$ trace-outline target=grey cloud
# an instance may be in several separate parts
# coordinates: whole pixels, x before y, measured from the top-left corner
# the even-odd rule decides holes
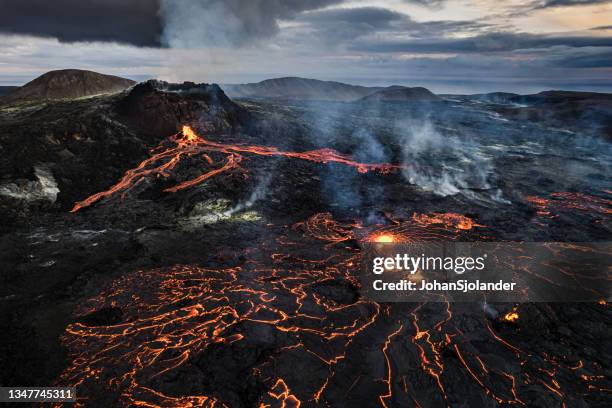
[[[441,37],[449,33],[462,32],[477,32],[489,26],[476,21],[441,21],[419,22],[414,21],[408,15],[383,8],[375,7],[329,9],[304,13],[296,20],[307,23],[311,32],[324,42],[338,46],[344,43],[352,43],[357,39],[372,34],[379,38],[385,38],[401,36],[414,38],[425,37]]]
[[[175,45],[197,47],[211,45],[241,45],[250,41],[271,36],[277,33],[279,20],[292,19],[298,13],[340,3],[345,0],[195,0],[191,1],[169,0],[0,0],[0,33],[30,35],[41,37],[56,38],[63,42],[96,41],[113,42],[152,47]]]
[[[560,7],[581,6],[588,5],[592,5],[610,3],[612,0],[539,0],[534,2],[534,8],[538,9]]]
[[[549,36],[520,33],[489,33],[466,38],[434,38],[399,41],[363,41],[350,46],[353,50],[379,53],[394,52],[446,53],[479,53],[504,52],[523,49],[538,48],[546,48],[556,46],[583,47],[605,47],[612,46],[612,37],[566,36]]]
[[[31,35],[35,36],[56,38],[64,42],[89,41],[106,41],[133,44],[139,46],[160,46],[159,38],[161,31],[161,26],[157,14],[159,5],[157,0],[83,0],[79,1],[69,0],[0,0],[0,33]]]
[[[612,68],[612,52],[608,52],[608,53],[582,57],[578,59],[572,58],[565,59],[557,62],[556,66],[562,67],[577,68]]]
[[[360,7],[358,8],[342,8],[311,12],[304,15],[301,20],[317,23],[330,23],[345,22],[355,24],[368,24],[374,26],[387,26],[389,22],[407,19],[407,15],[384,8],[376,7]]]
[[[439,21],[432,21],[420,23],[414,23],[414,27],[410,33],[413,37],[437,37],[442,36],[460,31],[463,32],[468,32],[477,33],[491,27],[489,24],[483,23],[476,21],[454,21],[443,20]]]
[[[372,33],[379,33],[390,30],[395,26],[400,25],[406,26],[411,24],[411,20],[406,15],[383,8],[373,7],[362,7],[358,8],[349,8],[333,9],[304,13],[296,20],[307,25],[311,40],[316,40],[321,43],[331,46],[338,46],[342,45],[346,42],[351,42],[357,38],[365,36]]]
[[[408,3],[416,4],[419,5],[432,8],[437,8],[441,7],[445,2],[446,4],[446,0],[403,0],[403,2]]]
[[[555,67],[580,68],[612,68],[612,47],[603,47],[599,48],[589,47],[578,49],[561,49],[556,52],[552,52],[551,55],[546,55],[543,59],[544,64]]]

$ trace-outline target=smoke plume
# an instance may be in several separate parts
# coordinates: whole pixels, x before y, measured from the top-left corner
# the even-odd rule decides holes
[[[341,2],[341,0],[195,0],[191,1],[171,0],[160,0],[160,15],[163,23],[162,42],[166,46],[178,48],[188,48],[242,46],[273,35],[279,31],[279,20],[290,20],[299,12],[321,8],[332,4]]]
[[[402,147],[404,163],[406,167],[403,171],[404,176],[412,184],[416,184],[425,190],[441,196],[454,195],[465,189],[490,189],[488,178],[493,169],[490,159],[479,153],[478,146],[465,139],[459,139],[450,135],[444,136],[437,131],[429,120],[423,119],[422,120],[400,121],[396,124]]]

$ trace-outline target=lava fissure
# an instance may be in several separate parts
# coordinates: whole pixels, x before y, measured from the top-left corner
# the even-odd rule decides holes
[[[185,181],[163,190],[172,193],[195,186],[214,176],[240,167],[243,154],[251,154],[261,156],[276,156],[303,160],[323,164],[332,162],[356,168],[361,173],[374,171],[384,174],[406,167],[402,165],[383,163],[363,163],[355,161],[349,156],[328,148],[302,152],[283,151],[273,146],[242,145],[238,144],[228,145],[207,140],[197,134],[188,126],[183,126],[181,132],[169,138],[174,147],[165,147],[167,142],[163,142],[151,151],[151,156],[140,163],[136,168],[128,170],[124,175],[121,180],[107,190],[94,194],[75,204],[71,211],[76,212],[102,199],[107,198],[119,193],[123,196],[129,191],[149,177],[169,177],[170,173],[179,163],[184,158],[198,155],[204,158],[208,165],[213,165],[213,160],[208,153],[215,152],[227,155],[226,163],[218,168],[210,170],[191,180]]]

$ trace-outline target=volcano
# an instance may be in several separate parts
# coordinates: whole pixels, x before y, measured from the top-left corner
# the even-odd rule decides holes
[[[0,380],[4,386],[52,384],[77,387],[77,404],[87,407],[296,406],[431,407],[479,406],[604,407],[612,403],[609,372],[612,356],[606,341],[612,320],[607,282],[602,282],[597,301],[580,303],[419,302],[383,303],[362,296],[358,278],[366,243],[449,241],[606,242],[612,229],[612,195],[609,170],[612,154],[605,119],[581,131],[571,117],[542,114],[549,106],[564,102],[463,95],[435,96],[434,104],[375,97],[365,101],[230,97],[217,84],[173,83],[151,80],[111,94],[0,109],[0,213],[4,222],[0,229],[0,305],[3,317],[0,333]],[[590,97],[574,107],[580,118],[602,119],[608,102]]]

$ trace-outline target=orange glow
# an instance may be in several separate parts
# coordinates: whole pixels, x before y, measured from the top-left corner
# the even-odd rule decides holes
[[[302,402],[293,395],[292,395],[289,388],[283,379],[278,379],[272,388],[268,393],[268,395],[281,402],[281,407],[286,408],[299,408]]]
[[[519,314],[515,311],[511,311],[511,312],[506,313],[502,319],[508,322],[515,323],[517,322],[519,318]]]
[[[412,219],[417,223],[423,225],[436,224],[440,224],[461,230],[470,230],[475,227],[481,227],[483,226],[474,222],[471,218],[461,214],[453,213],[434,213],[428,214],[423,214],[413,213]]]
[[[542,218],[555,218],[560,211],[574,211],[587,212],[593,214],[612,215],[612,200],[607,199],[600,197],[582,193],[566,192],[556,192],[550,194],[549,198],[545,198],[534,196],[528,196],[524,199],[535,208],[538,216]]]
[[[380,243],[391,243],[396,242],[396,237],[390,234],[381,234],[376,236],[371,239],[373,242]]]

